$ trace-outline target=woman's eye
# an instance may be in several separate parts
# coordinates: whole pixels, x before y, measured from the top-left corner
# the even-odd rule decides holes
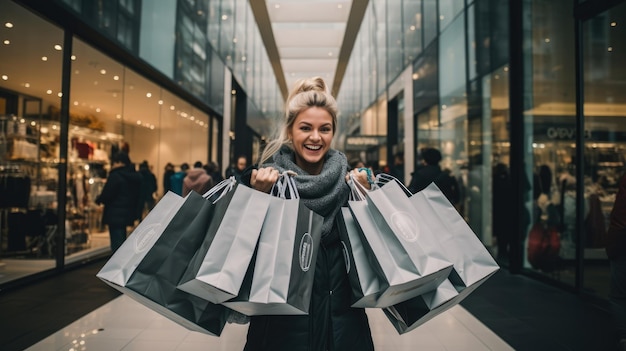
[[[311,128],[307,126],[302,126],[301,125],[300,130],[304,131],[308,131],[312,129]]]
[[[320,128],[320,132],[323,133],[327,133],[331,132],[332,129],[327,127],[323,127],[325,128]]]

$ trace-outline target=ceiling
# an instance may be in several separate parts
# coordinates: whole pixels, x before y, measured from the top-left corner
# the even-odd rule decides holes
[[[367,0],[354,1],[348,0],[261,0],[249,2],[255,16],[260,32],[281,91],[285,100],[289,90],[298,79],[315,76],[320,76],[324,78],[334,94],[338,94],[345,70],[368,3]]]

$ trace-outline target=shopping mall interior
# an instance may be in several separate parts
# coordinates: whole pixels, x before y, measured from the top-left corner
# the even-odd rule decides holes
[[[333,146],[351,161],[358,159],[375,172],[392,173],[407,187],[423,161],[422,149],[440,149],[442,170],[450,174],[459,190],[452,205],[500,267],[500,271],[449,313],[429,333],[425,327],[407,339],[375,339],[377,348],[398,347],[422,341],[436,349],[458,349],[441,336],[445,323],[455,324],[459,335],[478,335],[474,349],[514,349],[587,350],[597,343],[609,316],[610,261],[606,253],[611,214],[626,161],[626,109],[624,68],[626,0],[537,0],[515,1],[471,0],[316,0],[212,1],[82,0],[0,0],[0,261],[0,304],[17,313],[61,313],[43,306],[43,287],[75,296],[61,287],[97,269],[112,256],[108,226],[102,222],[104,207],[96,202],[112,169],[111,158],[126,151],[137,170],[142,163],[156,176],[157,188],[151,196],[156,203],[165,195],[170,165],[178,172],[184,163],[216,166],[221,177],[244,155],[248,165],[255,164],[267,142],[275,138],[287,97],[298,78],[323,77],[339,106]],[[96,279],[75,298],[91,300],[65,320],[33,328],[0,317],[15,337],[4,341],[15,350],[32,346],[50,336],[38,349],[66,349],[71,328],[95,328],[107,309],[133,310],[133,303]],[[537,332],[540,316],[579,336],[521,340]],[[571,308],[581,314],[551,319],[543,313],[560,300],[566,301],[553,314]],[[554,241],[537,259],[536,235],[551,235]],[[150,211],[145,207],[126,231],[130,234]],[[530,309],[529,297],[546,300]],[[227,340],[242,340],[241,328]],[[372,315],[373,325],[387,325]],[[506,287],[519,287],[527,297]],[[161,323],[159,318],[137,324]],[[163,349],[188,349],[181,345]],[[511,333],[520,327],[526,334]],[[593,327],[593,335],[581,335]]]

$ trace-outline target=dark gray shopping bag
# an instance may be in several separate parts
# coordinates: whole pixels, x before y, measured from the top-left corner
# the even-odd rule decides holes
[[[170,220],[166,217],[160,218],[158,212],[151,211],[148,217],[139,225],[138,230],[143,224],[150,225],[148,218],[152,218],[165,226],[151,246],[138,257],[132,257],[129,261],[127,255],[131,250],[120,251],[124,246],[135,245],[133,240],[127,240],[111,258],[105,267],[115,266],[120,261],[132,262],[134,268],[130,268],[122,281],[124,285],[119,285],[106,280],[105,272],[109,274],[107,269],[98,276],[112,286],[144,305],[188,329],[212,335],[220,336],[230,311],[226,307],[206,301],[176,288],[189,262],[203,241],[213,216],[213,204],[195,192],[191,192],[183,201]],[[142,245],[150,243],[146,241]]]
[[[390,182],[377,189],[363,192],[367,201],[348,201],[349,207],[361,234],[362,243],[372,268],[384,286],[373,307],[388,307],[436,289],[448,276],[452,268],[452,263],[444,256],[434,233],[418,219],[417,211],[402,188],[395,182]],[[359,185],[356,181],[351,185]]]
[[[272,197],[259,238],[256,255],[238,297],[223,303],[227,307],[249,316],[256,315],[299,315],[308,313],[315,271],[315,267],[321,234],[323,218],[306,207],[298,197],[293,180],[290,176],[283,175],[281,184],[282,190],[290,188],[288,192],[293,198]]]
[[[368,257],[368,253],[364,247],[358,227],[353,218],[349,208],[342,207],[341,212],[337,214],[337,218],[339,231],[339,236],[343,246],[345,262],[352,293],[352,297],[351,306],[360,308],[373,307],[377,305],[378,298],[385,288],[384,282],[380,280],[370,264]]]
[[[200,247],[190,261],[185,273],[179,283],[178,288],[213,303],[221,303],[238,295],[247,269],[251,262],[271,199],[270,195],[237,183],[233,188],[215,202],[214,218]]]
[[[457,291],[450,281],[446,279],[436,289],[389,307],[383,308],[384,313],[400,335],[417,328],[436,316],[446,311],[458,303],[462,299]]]

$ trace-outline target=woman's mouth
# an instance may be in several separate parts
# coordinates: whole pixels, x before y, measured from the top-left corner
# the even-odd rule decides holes
[[[304,145],[305,148],[312,151],[317,151],[321,149],[323,147],[320,145]]]

